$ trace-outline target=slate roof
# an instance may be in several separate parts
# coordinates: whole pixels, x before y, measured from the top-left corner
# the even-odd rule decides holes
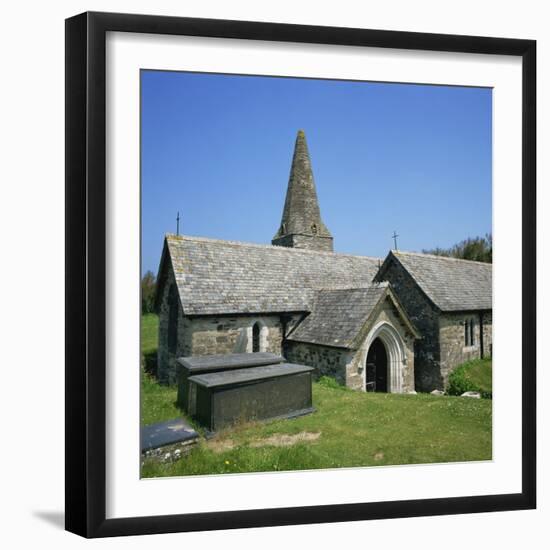
[[[432,302],[442,311],[455,311],[488,310],[492,309],[492,264],[418,253],[392,251],[389,255],[396,258],[415,280],[419,286]],[[381,272],[385,271],[383,266]]]
[[[315,295],[315,289],[365,287],[369,285],[377,271],[380,260],[376,258],[326,252],[185,236],[167,235],[159,272],[159,284],[162,285],[163,266],[168,257],[171,259],[183,309],[186,315],[197,315],[270,312],[311,311]]]
[[[379,302],[386,294],[388,287],[388,283],[381,283],[362,288],[317,291],[312,313],[303,320],[296,329],[289,336],[288,340],[347,348],[352,348],[354,340]]]

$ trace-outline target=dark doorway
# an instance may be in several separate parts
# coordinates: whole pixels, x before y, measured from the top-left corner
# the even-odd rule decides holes
[[[260,327],[258,323],[253,324],[252,337],[252,351],[255,353],[260,352]]]
[[[380,338],[376,338],[372,343],[368,352],[366,364],[366,391],[388,392],[387,377],[388,364],[386,348]]]

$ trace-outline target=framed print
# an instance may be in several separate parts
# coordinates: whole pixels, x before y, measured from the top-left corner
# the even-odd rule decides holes
[[[528,40],[87,12],[66,20],[66,529],[85,537],[98,537],[524,509],[535,508],[535,346],[535,77],[536,43]]]

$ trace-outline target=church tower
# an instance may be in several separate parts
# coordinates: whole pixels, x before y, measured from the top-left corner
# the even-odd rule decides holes
[[[297,135],[285,203],[281,224],[272,241],[273,245],[314,250],[333,251],[333,238],[321,218],[317,195],[304,130],[299,130]]]

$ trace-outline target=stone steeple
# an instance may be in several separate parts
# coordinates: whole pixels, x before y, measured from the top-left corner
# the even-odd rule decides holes
[[[286,197],[281,224],[272,241],[273,245],[325,251],[333,251],[333,239],[329,231],[321,219],[320,210],[304,131],[299,129],[297,136]]]

